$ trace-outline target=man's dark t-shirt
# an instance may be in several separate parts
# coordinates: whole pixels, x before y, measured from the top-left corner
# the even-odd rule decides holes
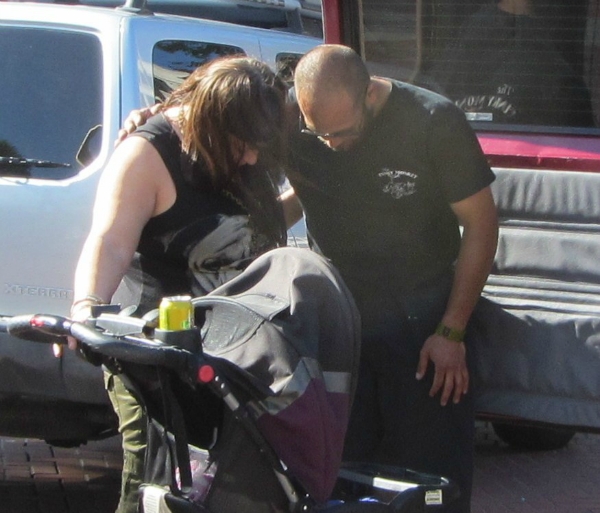
[[[383,281],[394,286],[399,293],[407,292],[449,271],[457,257],[460,243],[459,226],[449,204],[465,199],[490,184],[494,178],[475,136],[462,111],[446,98],[421,88],[394,81],[392,91],[385,106],[371,122],[362,138],[348,151],[333,151],[313,136],[300,134],[291,140],[294,172],[290,173],[290,180],[304,207],[309,235],[323,254],[330,258],[350,284],[360,275],[362,281],[372,281],[374,287]]]

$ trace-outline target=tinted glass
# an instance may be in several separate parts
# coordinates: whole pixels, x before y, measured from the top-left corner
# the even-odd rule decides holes
[[[102,123],[102,71],[101,48],[99,40],[93,35],[66,31],[4,26],[0,25],[0,92],[0,156],[47,161],[58,164],[67,164],[71,167],[58,166],[54,167],[17,166],[0,163],[0,175],[16,175],[55,179],[60,179],[75,175],[83,166],[75,159],[88,131]],[[95,155],[88,155],[88,163]]]
[[[600,1],[593,0],[363,0],[362,5],[364,13],[364,33],[365,53],[373,72],[416,83],[447,95],[464,110],[468,118],[482,127],[523,130],[554,130],[566,127],[582,129],[600,128]]]
[[[157,102],[163,101],[170,91],[180,85],[191,72],[204,63],[217,57],[229,55],[244,54],[242,48],[226,45],[189,41],[170,40],[157,43],[153,50],[153,70],[155,98]]]
[[[278,76],[288,84],[291,85],[293,82],[293,74],[296,66],[299,60],[302,56],[302,54],[283,52],[285,53],[278,53],[276,57],[276,72]]]
[[[301,19],[302,21],[302,34],[323,39],[323,27],[321,17],[316,17],[312,16],[302,15]]]

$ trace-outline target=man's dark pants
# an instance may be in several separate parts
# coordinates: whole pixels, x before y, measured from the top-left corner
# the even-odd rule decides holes
[[[379,287],[367,282],[349,282],[357,300],[363,323],[363,340],[361,356],[361,370],[346,443],[345,460],[382,463],[447,477],[459,483],[462,498],[440,512],[469,513],[473,471],[474,439],[474,413],[472,383],[467,394],[456,406],[451,399],[445,407],[440,406],[440,393],[433,398],[429,397],[434,371],[431,361],[426,376],[420,382],[415,377],[420,351],[425,341],[435,330],[445,310],[452,282],[450,273],[404,297],[380,282]],[[473,361],[467,341],[468,360]]]

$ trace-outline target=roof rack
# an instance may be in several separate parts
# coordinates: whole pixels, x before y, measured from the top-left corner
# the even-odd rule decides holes
[[[147,0],[126,0],[122,6],[117,8],[117,9],[129,12],[133,12],[139,14],[147,15],[151,15],[155,14],[147,7]]]

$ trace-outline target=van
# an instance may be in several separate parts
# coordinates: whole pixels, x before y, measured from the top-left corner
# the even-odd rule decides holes
[[[151,13],[146,9],[113,9],[85,6],[0,2],[0,68],[11,72],[0,74],[0,241],[0,317],[37,312],[67,315],[72,301],[74,272],[78,256],[90,226],[96,186],[105,167],[123,120],[132,110],[158,102],[200,64],[217,56],[242,53],[261,59],[286,76],[300,56],[321,41],[314,37],[214,21]],[[116,422],[102,383],[102,372],[69,351],[55,359],[50,346],[19,340],[0,333],[0,435],[39,438],[62,444],[78,442],[114,433]]]
[[[600,0],[370,0],[322,0],[326,42],[347,44],[357,50],[376,74],[409,82],[444,94],[464,111],[497,178],[491,187],[499,212],[500,236],[494,265],[483,291],[481,307],[474,316],[476,366],[473,375],[478,418],[491,422],[500,438],[514,446],[531,449],[555,449],[566,445],[577,431],[600,432],[600,100]]]

